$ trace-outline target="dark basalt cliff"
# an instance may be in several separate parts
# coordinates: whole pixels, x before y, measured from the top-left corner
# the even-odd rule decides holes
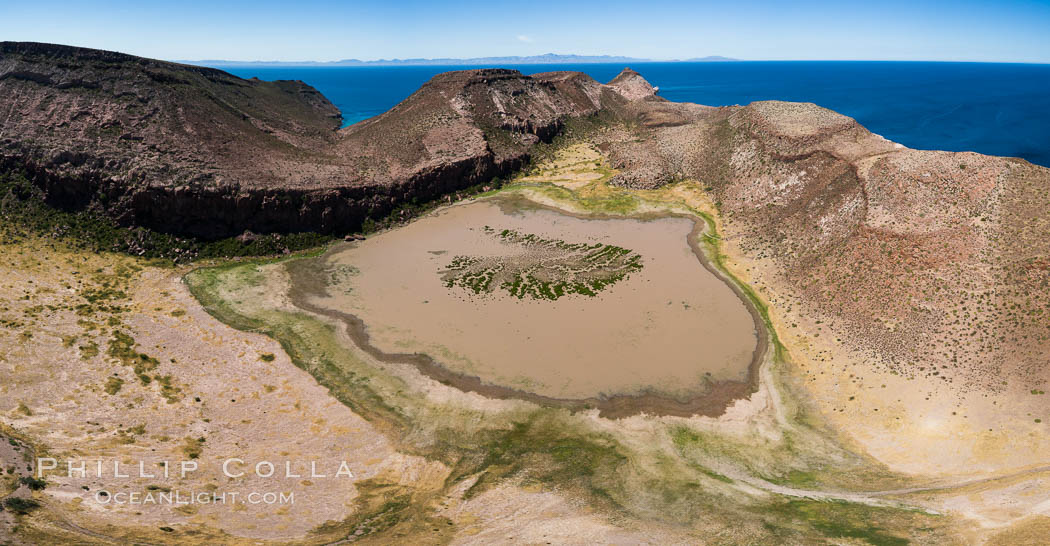
[[[567,117],[591,115],[601,110],[622,111],[652,88],[633,71],[618,76],[616,86],[604,86],[582,73],[556,72],[525,76],[514,70],[483,69],[442,73],[387,113],[340,130],[338,110],[316,90],[302,82],[246,80],[218,70],[141,58],[118,53],[49,44],[4,42],[0,44],[0,170],[23,170],[45,191],[50,204],[66,208],[98,207],[122,223],[208,238],[235,235],[247,230],[262,232],[345,232],[357,229],[365,217],[380,217],[403,203],[427,200],[510,173],[527,161],[531,147],[556,135]]]

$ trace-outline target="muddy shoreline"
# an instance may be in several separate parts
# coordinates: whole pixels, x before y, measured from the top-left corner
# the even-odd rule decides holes
[[[386,352],[372,345],[364,321],[353,314],[320,306],[311,302],[311,297],[325,297],[327,286],[327,259],[333,254],[331,250],[319,257],[288,262],[286,266],[291,278],[289,296],[293,305],[308,312],[338,320],[346,324],[346,332],[356,346],[381,362],[413,365],[427,377],[466,392],[474,392],[490,398],[523,400],[541,405],[576,410],[598,409],[600,416],[614,419],[643,414],[689,417],[697,415],[715,417],[722,415],[733,401],[747,397],[757,389],[759,368],[769,347],[769,335],[761,315],[741,289],[710,263],[700,245],[700,238],[706,230],[706,221],[696,215],[670,212],[629,215],[579,214],[532,201],[523,196],[499,195],[500,206],[525,206],[553,211],[571,217],[583,219],[632,219],[683,218],[691,220],[694,227],[687,237],[689,247],[705,269],[727,284],[749,312],[754,322],[757,343],[744,381],[725,380],[721,381],[707,380],[704,392],[682,399],[659,392],[655,389],[635,394],[623,394],[575,399],[550,397],[518,389],[484,382],[480,377],[453,371],[426,354]]]

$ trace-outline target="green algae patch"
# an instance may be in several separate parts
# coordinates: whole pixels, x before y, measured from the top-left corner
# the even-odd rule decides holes
[[[572,425],[564,420],[562,411],[539,410],[514,423],[507,429],[487,431],[481,444],[460,461],[452,475],[454,481],[475,475],[479,476],[465,494],[469,498],[510,477],[522,477],[525,483],[533,483],[550,487],[572,488],[609,506],[620,506],[621,501],[611,491],[622,488],[619,476],[628,461],[627,452],[610,436],[598,434]]]
[[[911,529],[929,533],[931,538],[936,535],[935,528],[940,526],[936,520],[941,519],[924,513],[903,509],[879,507],[841,501],[818,501],[807,499],[793,499],[786,502],[778,503],[770,507],[768,513],[776,515],[779,521],[802,524],[816,530],[825,537],[832,539],[855,539],[874,546],[903,546],[911,543],[910,539],[889,531],[887,527]],[[792,534],[785,529],[780,528],[777,534]]]
[[[441,274],[447,288],[460,287],[477,295],[491,293],[500,288],[518,299],[554,300],[573,294],[594,297],[602,290],[626,278],[632,273],[642,269],[642,257],[630,249],[604,243],[569,243],[557,239],[545,238],[508,229],[498,231],[485,225],[483,231],[508,245],[525,251],[515,255],[499,256],[456,256]]]

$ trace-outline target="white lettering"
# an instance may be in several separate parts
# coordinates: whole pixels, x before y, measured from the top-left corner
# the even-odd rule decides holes
[[[114,460],[113,467],[113,474],[114,478],[129,478],[129,475],[121,474],[119,469],[120,467],[120,463]]]
[[[293,474],[291,468],[291,464],[290,460],[285,462],[286,472],[286,478],[299,478],[302,476],[297,474]]]
[[[182,461],[180,465],[181,467],[181,477],[185,478],[188,472],[192,472],[198,470],[198,463],[194,461]]]
[[[71,461],[67,461],[67,477],[71,478],[75,477],[86,478],[86,462],[80,461],[78,465]],[[74,476],[75,473],[80,475]]]
[[[139,461],[139,478],[155,478],[156,476],[152,474],[146,473],[144,461]]]
[[[263,461],[256,464],[255,468],[255,472],[258,477],[268,478],[272,476],[275,470],[274,465],[267,461]],[[268,473],[263,474],[260,469],[264,467],[268,467]]]
[[[37,458],[37,478],[43,477],[43,470],[52,470],[57,468],[57,460],[53,458]]]
[[[323,478],[327,477],[326,475],[322,474],[318,474],[316,468],[316,461],[311,461],[311,478]]]
[[[239,472],[235,474],[230,473],[229,469],[229,465],[234,462],[241,464],[245,463],[242,459],[234,458],[225,460],[222,466],[223,473],[226,477],[233,478],[238,478],[243,476],[245,472]]]
[[[354,476],[350,470],[346,461],[342,461],[340,467],[335,476],[337,477],[344,476],[348,477],[352,479]]]

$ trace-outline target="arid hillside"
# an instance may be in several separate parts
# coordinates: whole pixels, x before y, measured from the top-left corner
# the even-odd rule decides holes
[[[978,388],[992,392],[1016,390],[1020,397],[1045,387],[1050,375],[1050,304],[1044,296],[1050,286],[1050,217],[1050,171],[1022,160],[963,153],[911,150],[871,133],[852,119],[809,103],[759,102],[743,107],[683,110],[676,120],[666,112],[656,123],[643,119],[635,134],[609,136],[604,144],[615,165],[623,169],[612,183],[647,189],[685,178],[698,180],[718,206],[734,244],[750,262],[755,282],[782,295],[776,306],[795,313],[808,331],[818,333],[813,342],[849,348],[858,359],[907,378],[927,377],[964,390]]]
[[[390,112],[339,131],[338,110],[316,90],[301,82],[245,80],[217,70],[146,59],[117,53],[49,44],[4,42],[0,47],[0,169],[27,171],[53,204],[67,208],[99,207],[126,225],[140,225],[170,232],[207,237],[226,237],[244,232],[347,231],[358,229],[365,218],[383,216],[402,203],[427,200],[509,174],[526,163],[532,145],[557,133],[564,119],[622,107],[628,101],[616,89],[629,89],[632,99],[644,94],[628,84],[641,78],[631,72],[620,76],[616,87],[603,86],[582,73],[560,72],[525,76],[514,70],[470,70],[440,74]]]

